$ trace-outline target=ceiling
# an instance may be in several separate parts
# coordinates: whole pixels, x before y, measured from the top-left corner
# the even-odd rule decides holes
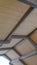
[[[29,5],[25,3],[23,3],[17,0],[0,0],[0,56],[3,55],[1,56],[5,56],[11,61],[9,62],[13,64],[11,65],[37,65],[37,9],[32,7]]]

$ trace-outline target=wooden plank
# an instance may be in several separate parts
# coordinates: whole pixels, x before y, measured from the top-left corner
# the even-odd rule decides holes
[[[32,33],[29,37],[33,40],[36,45],[37,43],[37,29],[36,31]]]
[[[24,60],[24,63],[25,61],[27,65],[37,65],[37,55],[35,55],[31,57]]]
[[[26,55],[34,51],[35,50],[36,50],[29,40],[25,39],[27,40],[23,40],[22,42],[15,46],[15,48],[17,51],[18,52],[22,55]]]
[[[20,24],[18,28],[16,28],[16,29],[13,33],[13,35],[27,35],[32,32],[36,27],[37,29],[37,9],[33,9],[31,13],[27,16],[27,18],[23,20],[21,24]]]
[[[24,14],[29,10],[30,6],[26,4],[24,4],[17,0],[0,0],[0,40],[4,40],[10,33],[13,29],[18,23],[21,19]]]

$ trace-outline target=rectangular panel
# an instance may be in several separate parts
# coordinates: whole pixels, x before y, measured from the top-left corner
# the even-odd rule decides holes
[[[29,37],[33,40],[36,45],[37,43],[37,30],[33,32]]]
[[[26,55],[34,51],[35,49],[31,43],[28,39],[26,39],[21,42],[16,46],[15,47],[15,48],[17,51],[18,52],[22,55]]]
[[[37,55],[33,55],[35,56],[31,56],[31,57],[24,60],[24,63],[25,61],[27,65],[37,65]]]
[[[18,23],[21,19],[24,14],[29,10],[30,6],[26,4],[24,4],[20,2],[17,0],[0,0],[0,40],[4,40],[10,33],[13,29]]]
[[[36,28],[37,28],[37,9],[33,9],[31,13],[27,16],[27,18],[22,21],[22,23],[17,27],[19,28],[15,28],[17,29],[13,32],[13,35],[27,35],[31,32]]]

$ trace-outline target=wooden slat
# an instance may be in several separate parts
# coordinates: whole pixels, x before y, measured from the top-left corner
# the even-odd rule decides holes
[[[17,51],[18,52],[22,55],[26,55],[34,51],[35,49],[29,40],[25,39],[27,40],[24,40],[16,46],[15,47],[15,48]]]
[[[26,17],[27,18],[23,20],[21,24],[20,24],[18,28],[16,28],[16,29],[13,33],[13,35],[27,35],[32,32],[36,27],[37,29],[37,9],[33,9],[31,13]]]
[[[24,63],[25,61],[27,65],[37,65],[37,55],[35,55],[31,57],[24,60]]]
[[[0,0],[0,40],[4,40],[8,35],[9,33],[10,35],[10,33],[16,25],[17,23],[18,25],[18,23],[21,19],[24,14],[29,10],[30,6],[22,3],[20,1],[16,0]]]
[[[37,43],[37,29],[36,31],[32,33],[29,37],[33,40],[36,45]]]

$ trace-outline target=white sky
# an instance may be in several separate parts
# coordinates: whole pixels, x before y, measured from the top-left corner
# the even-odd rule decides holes
[[[9,60],[2,56],[0,56],[0,65],[9,65]]]

